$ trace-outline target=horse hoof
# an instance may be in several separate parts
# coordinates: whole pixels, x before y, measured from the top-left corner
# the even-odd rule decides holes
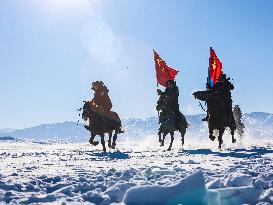
[[[106,152],[106,148],[103,148],[103,152]]]
[[[235,143],[236,141],[236,139],[232,139],[232,143]]]
[[[96,146],[100,143],[97,141],[95,141],[91,142],[90,140],[90,144],[94,145],[92,146]]]
[[[164,146],[164,143],[161,143],[160,145],[161,147]]]
[[[171,150],[170,146],[167,150],[167,151],[171,151]]]
[[[216,137],[212,135],[209,135],[209,138],[213,141],[214,141]]]

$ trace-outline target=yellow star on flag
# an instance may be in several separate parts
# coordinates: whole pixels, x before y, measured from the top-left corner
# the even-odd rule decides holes
[[[157,59],[158,66],[159,64],[160,66],[160,62],[163,61],[161,59]]]
[[[216,62],[214,58],[213,61],[212,67],[215,71],[216,67]]]

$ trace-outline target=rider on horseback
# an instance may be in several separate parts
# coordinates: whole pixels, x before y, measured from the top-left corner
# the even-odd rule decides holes
[[[166,84],[167,86],[165,90],[165,92],[163,92],[160,90],[158,90],[158,94],[160,95],[164,95],[166,97],[167,101],[167,105],[170,109],[175,115],[175,119],[177,127],[181,122],[182,113],[179,110],[178,98],[179,94],[179,90],[177,86],[175,81],[173,80],[168,80]],[[160,114],[159,118],[159,122],[163,121],[162,120],[162,116]]]
[[[218,79],[217,83],[213,87],[207,84],[207,88],[206,91],[197,91],[193,93],[196,98],[207,103],[207,107],[208,109],[207,113],[207,117],[209,132],[209,137],[212,141],[216,138],[213,134],[214,129],[219,131],[218,137],[219,145],[220,149],[223,142],[222,137],[226,128],[229,127],[232,137],[232,143],[236,143],[236,139],[234,137],[234,132],[236,128],[236,122],[235,122],[232,110],[232,105],[231,92],[234,88],[233,84],[229,80],[225,74],[221,74]]]
[[[175,131],[179,131],[181,135],[182,147],[184,143],[184,135],[185,135],[188,124],[185,117],[179,110],[179,106],[178,101],[179,91],[174,80],[168,80],[166,84],[166,88],[164,93],[159,88],[157,91],[160,96],[158,101],[157,102],[157,106],[156,108],[159,113],[159,121],[160,125],[158,134],[159,136],[159,141],[161,144],[161,146],[164,146],[164,141],[167,134],[171,134],[171,141],[168,150],[172,150],[171,149],[174,139],[174,133]],[[163,134],[162,138],[161,134]]]
[[[211,87],[210,84],[207,83],[207,91],[211,92],[215,92],[218,97],[220,101],[224,111],[226,114],[227,123],[230,123],[230,121],[232,118],[232,105],[231,90],[235,89],[234,88],[233,84],[228,80],[230,79],[225,77],[227,76],[225,74],[221,74],[217,82],[214,87]],[[208,116],[210,112],[211,108],[210,104],[211,99],[209,99],[206,101],[207,107],[207,116],[201,121],[206,121],[208,120]]]
[[[112,108],[112,104],[110,98],[108,94],[109,91],[102,81],[96,81],[92,83],[92,89],[95,93],[93,99],[90,101],[84,101],[85,103],[82,109],[83,110],[82,117],[85,121],[88,121],[89,125],[83,126],[90,131],[91,135],[89,142],[95,146],[99,143],[96,141],[94,141],[96,135],[99,135],[101,138],[101,143],[105,152],[106,150],[104,138],[105,133],[109,134],[108,147],[115,148],[116,144],[117,135],[124,132],[121,128],[121,121],[117,113],[111,110]],[[113,132],[114,134],[113,139],[112,136]]]
[[[96,81],[92,83],[92,87],[91,89],[95,92],[94,95],[94,96],[90,103],[91,103],[91,105],[96,107],[97,109],[98,114],[102,117],[103,120],[112,120],[116,121],[119,118],[116,113],[111,111],[112,107],[112,103],[108,94],[109,91],[102,81]],[[119,133],[123,133],[124,131],[120,129],[119,128]]]

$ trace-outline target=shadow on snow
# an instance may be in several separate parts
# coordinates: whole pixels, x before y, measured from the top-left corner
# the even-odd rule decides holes
[[[125,152],[116,151],[114,152],[105,152],[107,153],[101,152],[94,152],[88,153],[88,155],[100,158],[105,158],[110,160],[119,159],[128,159],[130,158],[129,154],[128,154]]]
[[[243,158],[262,157],[262,155],[273,153],[273,150],[269,148],[268,149],[263,147],[253,147],[249,149],[230,149],[222,151],[213,151],[209,149],[204,149],[188,150],[184,150],[179,152],[179,154],[183,155],[187,154],[196,155],[212,155],[222,157],[226,157]]]

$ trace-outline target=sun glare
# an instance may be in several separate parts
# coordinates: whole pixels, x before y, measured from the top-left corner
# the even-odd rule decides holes
[[[86,10],[86,9],[90,9],[92,1],[93,2],[95,1],[89,0],[44,0],[44,3],[46,7],[50,10],[54,12],[72,12]]]

